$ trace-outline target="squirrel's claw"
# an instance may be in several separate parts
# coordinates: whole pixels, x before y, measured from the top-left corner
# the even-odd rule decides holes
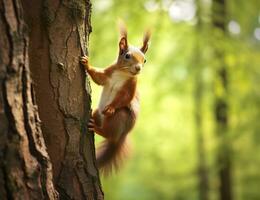
[[[80,58],[80,63],[84,65],[87,65],[88,63],[88,56],[83,56],[81,57]]]
[[[96,124],[95,123],[94,119],[91,118],[88,123],[88,130],[91,131],[95,131]]]
[[[85,69],[88,70],[90,69],[89,60],[88,56],[84,56],[80,57],[80,62],[83,66],[84,64]]]

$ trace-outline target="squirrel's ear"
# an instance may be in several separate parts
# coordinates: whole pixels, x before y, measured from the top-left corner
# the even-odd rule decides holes
[[[143,46],[139,49],[145,54],[148,49],[148,43],[150,39],[151,34],[150,30],[149,30],[145,32],[143,40]]]
[[[128,50],[127,34],[127,31],[125,23],[121,20],[119,20],[118,23],[120,32],[120,36],[121,38],[119,44],[119,51],[120,55],[121,55]]]
[[[122,37],[120,40],[119,45],[119,51],[120,55],[127,51],[128,50],[128,46],[127,39],[126,37]]]

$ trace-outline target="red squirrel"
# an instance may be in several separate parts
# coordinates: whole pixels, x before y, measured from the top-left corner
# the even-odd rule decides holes
[[[119,54],[116,62],[104,69],[96,69],[89,64],[88,57],[86,56],[81,57],[80,61],[84,66],[87,72],[96,84],[103,86],[103,90],[101,96],[98,108],[93,113],[88,125],[88,129],[97,133],[106,139],[97,150],[97,164],[99,169],[106,175],[110,174],[114,170],[118,170],[124,158],[127,158],[127,136],[134,126],[139,112],[139,99],[137,89],[137,77],[140,73],[146,60],[145,59],[145,54],[148,49],[148,44],[150,37],[150,33],[148,30],[144,35],[142,48],[133,47],[128,44],[126,27],[122,26],[121,29],[121,37],[119,43]]]

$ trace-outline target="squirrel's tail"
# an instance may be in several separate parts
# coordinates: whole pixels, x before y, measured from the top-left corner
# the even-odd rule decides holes
[[[113,171],[117,171],[120,167],[121,166],[123,161],[128,157],[129,151],[129,144],[126,136],[121,138],[118,142],[107,140],[103,141],[101,145],[98,147],[97,152],[97,164],[102,174],[107,175],[111,174]]]

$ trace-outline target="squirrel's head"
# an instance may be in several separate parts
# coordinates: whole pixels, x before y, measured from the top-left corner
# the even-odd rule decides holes
[[[150,31],[147,31],[144,35],[142,48],[141,46],[140,48],[128,45],[127,37],[127,33],[125,28],[123,25],[121,28],[121,37],[119,43],[119,54],[117,62],[118,69],[132,76],[138,75],[141,71],[146,61],[145,58],[145,54],[148,49],[148,44],[150,37]]]

